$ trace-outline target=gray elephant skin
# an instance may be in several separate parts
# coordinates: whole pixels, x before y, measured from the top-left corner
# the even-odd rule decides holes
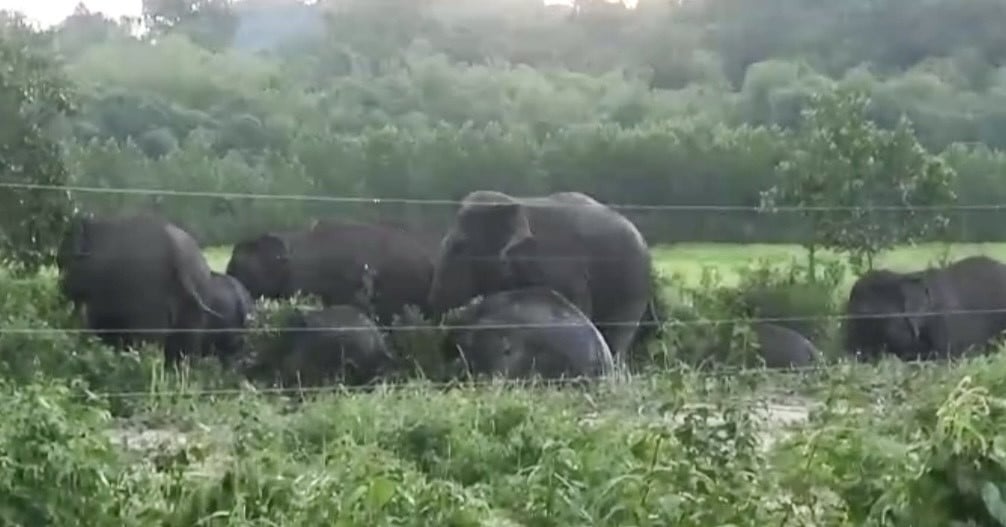
[[[335,220],[322,220],[307,229],[269,233],[239,243],[234,247],[226,272],[241,281],[253,297],[287,298],[299,293],[319,295],[324,305],[358,305],[365,308],[363,295],[368,295],[376,317],[384,324],[390,323],[394,314],[400,314],[406,305],[414,305],[426,312],[426,297],[433,274],[433,250],[417,241],[407,231],[390,226]]]
[[[792,368],[809,366],[818,361],[820,353],[814,345],[802,335],[791,329],[775,324],[759,323],[752,326],[758,340],[760,357],[767,368]]]
[[[220,316],[210,316],[207,320],[207,331],[202,343],[204,355],[215,355],[224,361],[229,361],[245,351],[245,331],[250,317],[254,312],[255,304],[247,289],[236,279],[228,275],[211,271],[210,293],[207,304]]]
[[[845,343],[847,351],[867,360],[874,360],[885,352],[907,360],[920,360],[954,358],[980,350],[1006,328],[1006,264],[985,256],[974,256],[962,259],[944,268],[934,268],[908,273],[880,270],[869,271],[859,278],[850,292],[846,310]]]
[[[464,366],[463,370],[475,376],[500,376],[513,379],[537,376],[547,379],[593,377],[604,375],[612,371],[614,364],[609,348],[598,330],[578,308],[555,291],[540,286],[496,293],[475,299],[448,317],[448,332],[443,345],[448,361]]]
[[[211,288],[210,269],[197,242],[187,233],[162,218],[152,215],[140,214],[99,218],[91,216],[78,217],[72,220],[58,251],[57,262],[60,272],[60,290],[77,308],[84,307],[88,326],[96,331],[104,342],[120,348],[144,342],[156,342],[163,346],[166,361],[171,364],[187,354],[201,353],[201,332],[208,318],[216,313],[208,305]]]
[[[282,319],[279,338],[255,367],[253,376],[259,376],[266,372],[279,376],[283,384],[292,385],[319,386],[339,382],[349,385],[362,385],[370,383],[393,370],[395,362],[383,335],[370,317],[356,306],[337,305],[316,309],[295,309]]]
[[[647,244],[635,225],[619,213],[582,193],[566,192],[540,197],[519,198],[492,191],[475,191],[464,198],[452,224],[442,241],[430,294],[430,304],[435,313],[442,313],[480,295],[533,286],[547,287],[556,291],[580,309],[600,330],[613,354],[619,356],[631,345],[651,299],[651,259]]]

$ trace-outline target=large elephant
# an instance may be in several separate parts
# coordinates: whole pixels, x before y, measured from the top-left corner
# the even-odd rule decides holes
[[[819,359],[820,353],[814,345],[804,336],[789,328],[775,324],[758,323],[753,325],[753,329],[758,340],[760,357],[767,368],[786,368],[810,366]]]
[[[600,330],[612,352],[619,357],[631,344],[651,298],[651,259],[646,241],[635,226],[621,214],[582,193],[564,192],[542,197],[518,198],[494,191],[476,191],[465,197],[449,230],[442,241],[430,295],[430,304],[434,311],[440,313],[463,304],[475,296],[524,287],[541,286],[553,289],[577,306]]]
[[[73,219],[58,251],[57,262],[60,272],[60,289],[78,308],[83,307],[89,327],[96,330],[103,341],[120,348],[145,341],[161,343],[166,361],[171,364],[187,354],[201,353],[201,333],[208,317],[218,314],[207,304],[211,294],[210,269],[197,242],[189,234],[163,219],[154,215],[141,214],[101,218],[83,216]]]
[[[465,371],[477,376],[488,375],[500,375],[506,378],[526,378],[537,375],[547,379],[602,376],[613,370],[613,360],[609,348],[598,330],[578,308],[555,291],[542,287],[531,287],[496,293],[474,299],[447,318],[447,334],[444,345],[448,360],[467,367]]]
[[[385,325],[407,305],[413,305],[426,312],[426,296],[433,274],[432,249],[418,242],[406,231],[389,226],[325,219],[304,230],[270,233],[235,244],[226,272],[243,283],[254,297],[287,298],[298,292],[318,295],[325,305],[353,304],[364,307],[362,295],[368,295],[374,314]]]
[[[340,381],[348,385],[361,385],[369,383],[394,370],[395,360],[386,343],[384,336],[368,315],[356,307],[347,305],[337,305],[315,310],[294,310],[281,320],[280,336],[254,370],[258,376],[265,369],[286,384],[299,384],[307,386],[318,386]]]
[[[246,288],[235,277],[211,271],[211,288],[207,304],[220,316],[209,316],[207,322],[207,333],[203,341],[203,355],[214,354],[226,362],[244,352],[245,335],[244,334],[249,318],[254,312],[254,302]]]
[[[947,358],[959,356],[982,347],[1006,329],[1006,264],[985,256],[971,256],[942,268],[934,268],[908,273],[900,273],[888,270],[872,270],[861,276],[850,291],[846,310],[845,339],[847,350],[869,360],[887,352],[906,360]]]

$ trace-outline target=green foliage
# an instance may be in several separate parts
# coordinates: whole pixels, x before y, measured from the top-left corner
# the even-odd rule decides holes
[[[710,270],[700,288],[682,288],[676,276],[663,281],[672,311],[687,299],[703,319],[738,317],[730,326],[669,324],[666,343],[675,353],[660,371],[573,387],[502,384],[429,386],[425,381],[274,399],[244,388],[210,361],[198,361],[179,373],[157,370],[161,353],[119,354],[58,328],[74,327],[69,307],[58,297],[52,276],[0,280],[0,405],[0,455],[7,469],[0,478],[0,519],[10,525],[60,524],[85,516],[95,525],[213,525],[312,524],[336,520],[344,525],[720,525],[755,526],[818,522],[829,525],[999,525],[1005,476],[1002,456],[1006,363],[1001,355],[922,367],[893,361],[874,365],[833,364],[830,369],[787,376],[754,369],[726,372],[693,372],[670,361],[687,358],[678,343],[730,344],[745,360],[745,317],[824,313],[837,297],[846,269],[838,264],[812,282],[805,267],[761,262],[740,273],[737,284],[729,286]],[[262,303],[254,328],[274,327],[290,308],[317,305],[312,299]],[[810,406],[808,420],[785,426],[769,412],[782,395],[789,405]],[[438,346],[438,332],[433,328],[393,341],[400,346]],[[268,350],[274,334],[255,330],[248,341],[256,351]],[[826,336],[833,322],[817,321],[801,329]],[[5,331],[24,328],[53,329],[49,332],[23,333]],[[422,325],[414,312],[397,323]]]
[[[717,205],[754,209],[763,191],[783,183],[774,168],[811,137],[800,133],[801,115],[819,93],[838,88],[868,93],[872,104],[856,110],[877,125],[869,133],[879,142],[860,151],[885,156],[858,177],[878,173],[857,191],[877,204],[900,205],[900,196],[874,194],[877,186],[908,173],[933,182],[949,174],[917,147],[911,135],[960,174],[948,188],[970,202],[1006,195],[998,174],[1006,165],[994,149],[1005,145],[1001,73],[994,65],[998,41],[982,30],[951,37],[936,24],[925,23],[928,56],[920,56],[894,32],[900,0],[837,6],[793,0],[752,7],[736,2],[717,2],[723,9],[649,1],[631,11],[617,5],[579,3],[575,12],[533,0],[407,2],[241,2],[175,0],[145,2],[150,34],[134,38],[130,21],[114,22],[80,9],[53,33],[53,42],[81,94],[78,114],[60,125],[74,182],[86,186],[319,196],[454,199],[481,187],[526,194],[581,189],[606,202],[680,206]],[[203,243],[228,243],[269,228],[283,228],[329,214],[396,221],[427,232],[441,230],[450,207],[388,204],[109,195],[74,193],[81,207],[99,211],[152,207],[195,232]],[[790,242],[814,240],[815,232],[792,211],[773,216],[750,210],[631,210],[629,215],[652,243],[684,240]],[[987,0],[957,11],[942,0],[914,8],[925,21],[952,20],[983,28],[997,18]],[[950,218],[959,240],[1000,239],[1001,212],[958,214]],[[889,233],[844,228],[835,243],[884,246]],[[921,213],[904,224],[926,241],[941,235],[915,228],[937,215]],[[776,31],[779,21],[791,21],[792,32]],[[977,141],[988,145],[989,152],[963,144]],[[906,115],[914,127],[899,126]]]
[[[60,149],[53,136],[52,126],[70,107],[66,82],[62,73],[42,48],[43,44],[20,20],[0,21],[0,64],[4,64],[0,79],[0,121],[4,122],[0,135],[0,182],[44,185],[64,185],[68,177]],[[57,243],[66,219],[69,204],[66,193],[18,188],[4,188],[0,193],[0,262],[17,271],[32,272],[53,260]]]
[[[875,255],[900,243],[911,243],[940,234],[950,220],[939,208],[948,206],[957,200],[953,190],[956,174],[943,161],[928,154],[917,142],[910,124],[903,119],[894,131],[881,130],[865,115],[869,100],[862,93],[842,91],[814,97],[814,106],[805,112],[803,125],[793,143],[790,156],[779,165],[781,182],[764,193],[763,199],[769,209],[779,205],[799,207],[814,233],[805,243],[810,252],[812,277],[815,249],[825,248],[848,253],[853,266],[871,268]]]
[[[942,238],[941,225],[957,240],[1001,240],[1002,212],[866,213],[868,207],[1006,201],[1006,80],[1000,0],[773,1],[641,2],[636,11],[597,2],[545,8],[539,0],[343,1],[304,6],[282,1],[145,1],[149,35],[134,38],[132,22],[106,20],[81,10],[51,33],[33,34],[5,16],[0,59],[12,68],[0,74],[0,178],[4,181],[223,193],[455,200],[474,188],[494,188],[522,195],[581,189],[606,202],[685,206],[684,210],[624,209],[653,245],[682,240],[819,242],[869,258],[894,242]],[[167,372],[155,348],[119,354],[75,330],[78,324],[47,273],[22,279],[0,273],[1,524],[188,525],[840,525],[1004,525],[1003,400],[1006,366],[1001,355],[939,366],[829,364],[829,369],[786,376],[755,369],[695,373],[691,365],[753,365],[752,318],[775,318],[830,351],[847,272],[818,261],[815,267],[757,262],[731,283],[711,270],[693,287],[677,276],[658,277],[671,324],[633,363],[642,372],[577,388],[429,386],[420,381],[312,397],[269,399],[210,359]],[[100,212],[155,208],[211,244],[335,215],[402,222],[436,238],[454,207],[274,199],[74,193],[74,205]],[[48,260],[68,198],[63,193],[4,190],[0,198],[0,253],[28,271]],[[419,329],[389,334],[405,377],[446,378],[439,329],[412,312],[395,323]],[[239,370],[266,385],[292,365],[271,331],[299,301],[264,304],[247,340],[253,352]],[[759,214],[754,208],[772,187],[778,204],[851,205],[840,215]],[[808,420],[784,430],[761,417],[782,394],[792,406],[813,405]],[[56,50],[79,94],[79,111],[67,117],[61,73],[45,49]],[[168,438],[161,445],[141,446],[159,432]],[[687,209],[712,203],[741,209]],[[824,95],[836,89],[870,96]]]
[[[124,464],[104,434],[103,428],[109,423],[109,415],[99,401],[81,399],[81,390],[53,383],[46,383],[18,386],[4,381],[0,386],[0,399],[5,409],[5,417],[0,427],[0,446],[5,468],[0,479],[0,521],[6,525],[45,525],[78,523],[84,517],[92,525],[111,525],[123,506],[129,484],[125,477]]]
[[[762,261],[738,270],[739,284],[726,285],[718,268],[705,266],[698,284],[687,286],[682,277],[672,277],[669,282],[678,286],[670,289],[678,299],[665,298],[670,316],[664,339],[666,358],[650,358],[659,365],[670,360],[683,362],[690,365],[716,368],[722,365],[742,366],[758,364],[758,342],[751,324],[763,320],[794,330],[824,350],[831,351],[837,330],[837,321],[833,315],[839,311],[837,289],[846,277],[845,266],[835,263],[828,265],[817,279],[812,279],[809,268],[795,262],[780,265],[769,261]]]
[[[176,32],[180,32],[201,45],[213,49],[219,49],[229,45],[236,29],[237,22],[231,9],[231,0],[143,0],[143,20],[155,36]]]

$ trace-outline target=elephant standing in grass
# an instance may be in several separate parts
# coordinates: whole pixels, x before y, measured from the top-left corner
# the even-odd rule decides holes
[[[295,309],[281,320],[280,336],[264,357],[254,368],[253,375],[259,376],[264,372],[278,375],[285,385],[317,386],[340,382],[350,385],[365,385],[392,371],[395,365],[394,357],[386,344],[385,338],[371,318],[355,306],[339,305],[313,310]]]
[[[448,332],[444,345],[448,360],[457,362],[473,375],[500,375],[507,378],[526,378],[537,375],[547,379],[601,376],[613,371],[613,359],[607,344],[597,329],[577,307],[553,290],[541,287],[534,287],[496,293],[477,298],[448,317],[446,324]]]
[[[203,355],[217,355],[221,360],[228,361],[243,353],[245,340],[244,331],[255,307],[254,302],[247,290],[238,280],[228,275],[211,271],[211,286],[208,304],[219,316],[209,316],[207,324],[208,331],[203,340]]]
[[[325,305],[356,305],[362,308],[371,308],[381,324],[390,324],[394,315],[401,313],[406,305],[415,305],[425,312],[427,294],[433,274],[432,250],[419,242],[406,231],[389,226],[334,220],[322,220],[305,230],[270,233],[238,243],[234,248],[226,272],[243,283],[253,297],[287,298],[299,293],[318,295]]]
[[[851,289],[846,309],[845,340],[847,350],[866,359],[874,359],[887,352],[905,360],[951,358],[982,348],[1006,329],[1006,264],[985,256],[971,256],[943,268],[935,268],[909,273],[900,273],[888,270],[872,270],[860,277]]]
[[[759,345],[759,354],[767,368],[789,368],[810,366],[819,360],[820,353],[814,345],[802,335],[793,330],[780,325],[764,323],[753,324],[753,329],[757,337]]]
[[[635,226],[621,214],[582,193],[564,192],[543,197],[517,198],[498,192],[476,191],[465,197],[448,232],[442,241],[430,293],[430,304],[434,312],[441,313],[461,305],[477,296],[526,287],[541,286],[555,290],[585,314],[599,329],[612,353],[619,357],[631,345],[651,300],[651,259],[646,241]]]
[[[96,330],[103,341],[120,348],[144,341],[158,342],[163,346],[166,362],[173,363],[186,354],[201,353],[201,334],[208,317],[218,315],[208,304],[212,289],[210,269],[197,242],[188,233],[159,217],[146,214],[97,218],[89,216],[74,218],[61,243],[57,257],[60,274],[60,290],[77,308],[84,307],[89,327]]]

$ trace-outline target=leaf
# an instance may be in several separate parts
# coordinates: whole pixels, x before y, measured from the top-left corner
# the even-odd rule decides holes
[[[1006,503],[1003,502],[1000,490],[993,482],[986,482],[982,488],[982,498],[988,512],[997,522],[1001,526],[1006,527]]]
[[[379,477],[371,482],[367,496],[367,502],[370,507],[376,510],[383,509],[386,504],[394,497],[397,487],[395,482],[387,478]]]

